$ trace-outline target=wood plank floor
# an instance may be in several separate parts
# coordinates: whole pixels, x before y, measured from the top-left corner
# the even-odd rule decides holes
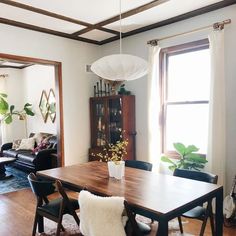
[[[30,189],[25,189],[27,190],[23,190],[6,194],[0,195],[0,236],[30,236],[32,227],[35,210],[35,206],[36,202],[33,194]],[[184,231],[191,234],[198,235],[200,227],[201,222],[194,220],[196,221],[191,221],[187,224],[184,225]],[[224,228],[224,236],[236,236],[236,228]],[[211,234],[210,228],[208,224],[206,231],[205,236],[210,236]],[[156,228],[155,224],[150,236],[156,235]],[[77,193],[76,196],[73,192],[73,197],[77,197]]]

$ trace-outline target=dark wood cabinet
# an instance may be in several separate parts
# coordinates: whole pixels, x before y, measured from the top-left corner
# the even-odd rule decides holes
[[[135,96],[131,95],[113,95],[115,96],[98,97],[94,97],[90,98],[90,116],[91,138],[91,147],[89,150],[89,160],[97,160],[97,158],[91,155],[91,152],[95,154],[101,152],[103,146],[105,145],[106,141],[110,143],[115,143],[121,139],[121,132],[124,131],[122,134],[122,138],[128,140],[127,153],[125,158],[130,160],[135,159],[135,137],[136,133],[135,128]]]

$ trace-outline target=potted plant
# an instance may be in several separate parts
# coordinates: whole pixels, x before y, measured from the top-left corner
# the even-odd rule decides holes
[[[96,155],[92,153],[92,156],[96,156],[100,158],[100,162],[101,161],[107,162],[109,174],[110,177],[114,177],[117,179],[121,179],[124,175],[125,163],[123,160],[124,156],[127,154],[127,150],[128,141],[126,140],[117,141],[115,144],[110,143],[106,140],[105,139],[105,144],[103,147],[102,152],[96,154]],[[122,139],[122,134],[121,137]]]
[[[180,143],[174,143],[173,145],[176,151],[179,155],[179,159],[178,159],[175,161],[172,159],[166,156],[162,156],[161,159],[164,162],[166,162],[170,164],[169,167],[170,170],[174,171],[175,168],[185,169],[192,170],[197,170],[199,171],[204,168],[204,167],[207,162],[207,160],[199,154],[197,153],[199,150],[200,149],[193,145],[185,146],[184,144]]]
[[[13,120],[13,116],[16,115],[20,120],[24,120],[26,116],[27,115],[34,116],[35,114],[32,110],[32,104],[26,103],[23,108],[23,109],[19,111],[15,110],[15,106],[14,105],[10,105],[10,107],[7,101],[6,102],[7,94],[1,93],[0,94],[0,115],[2,115],[1,120],[3,122],[7,124],[10,124]]]

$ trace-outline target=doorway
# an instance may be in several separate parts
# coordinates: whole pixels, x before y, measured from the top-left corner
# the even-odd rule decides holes
[[[32,63],[33,64],[43,65],[54,66],[55,76],[55,86],[56,108],[56,115],[57,113],[56,124],[57,130],[56,132],[58,141],[57,152],[57,163],[58,167],[64,166],[64,136],[63,117],[63,113],[62,82],[62,67],[61,62],[54,61],[36,58],[27,57],[15,55],[0,53],[0,58],[3,59],[14,62],[28,63],[28,64]]]

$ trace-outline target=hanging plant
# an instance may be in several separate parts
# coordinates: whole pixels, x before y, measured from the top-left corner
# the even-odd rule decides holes
[[[36,115],[35,114],[32,109],[32,104],[28,103],[25,104],[22,110],[19,111],[15,110],[15,106],[13,105],[9,105],[6,99],[8,94],[0,93],[0,115],[2,115],[1,121],[7,124],[8,124],[12,123],[14,114],[16,117],[17,115],[20,120],[24,120],[26,116],[27,115],[32,116]]]

